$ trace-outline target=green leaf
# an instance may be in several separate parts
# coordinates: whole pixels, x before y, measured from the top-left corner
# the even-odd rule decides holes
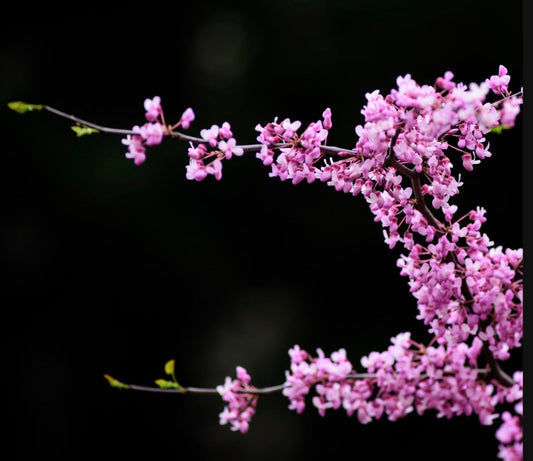
[[[494,127],[491,127],[490,131],[497,134],[501,134],[503,130],[511,129],[509,128],[511,127],[504,125],[498,125]]]
[[[81,125],[77,124],[79,125],[73,126],[70,128],[76,133],[77,137],[80,137],[86,135],[90,135],[95,133],[99,133],[99,130],[85,126],[86,125]]]
[[[155,382],[158,386],[159,387],[163,389],[178,389],[183,390],[183,389],[179,384],[175,382],[162,379],[157,379],[159,380],[155,380]]]
[[[21,101],[14,101],[8,103],[8,107],[12,110],[21,114],[23,114],[29,111],[39,110],[37,111],[39,111],[43,109],[42,105],[29,104]]]
[[[127,389],[130,387],[126,384],[125,384],[114,378],[109,375],[105,374],[104,376],[107,380],[111,387],[113,387],[123,389]]]
[[[165,365],[164,370],[165,368],[165,373],[168,375],[174,376],[175,370],[175,360],[173,359],[171,360],[169,360]]]

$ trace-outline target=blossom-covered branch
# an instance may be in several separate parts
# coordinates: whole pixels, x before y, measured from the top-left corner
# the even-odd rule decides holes
[[[500,443],[499,456],[509,461],[522,458],[522,407],[523,379],[521,370],[507,373],[501,366],[523,342],[523,251],[496,246],[481,229],[486,220],[484,208],[459,212],[459,207],[451,202],[462,186],[461,175],[451,174],[456,162],[468,172],[491,155],[486,135],[514,127],[523,99],[521,91],[513,95],[508,89],[510,78],[504,65],[497,74],[478,84],[455,83],[451,71],[436,79],[433,85],[420,85],[409,75],[397,77],[397,87],[384,97],[378,90],[366,94],[367,103],[363,108],[364,124],[355,127],[356,141],[353,148],[327,146],[329,130],[333,127],[331,109],[323,110],[322,118],[302,129],[302,122],[284,119],[256,125],[258,144],[239,145],[228,122],[200,130],[200,138],[184,134],[196,117],[192,108],[186,108],[177,124],[167,125],[159,97],[145,100],[146,123],[128,130],[101,127],[47,106],[12,104],[20,112],[43,109],[78,123],[78,135],[98,131],[125,136],[122,141],[127,148],[126,156],[139,166],[146,161],[147,147],[161,143],[165,137],[187,142],[189,163],[186,167],[186,179],[201,181],[211,176],[220,181],[225,162],[251,151],[270,171],[268,176],[295,183],[320,181],[344,193],[363,196],[383,230],[384,239],[389,248],[404,247],[397,264],[417,302],[417,319],[423,322],[432,338],[426,346],[412,340],[409,332],[396,335],[386,352],[371,352],[361,359],[362,370],[352,365],[343,348],[327,357],[319,348],[315,357],[296,346],[290,350],[291,366],[282,385],[259,389],[251,385],[251,377],[245,369],[237,366],[237,376],[214,389],[184,388],[174,380],[161,382],[162,389],[123,384],[111,378],[110,383],[133,390],[218,393],[226,404],[219,422],[246,433],[260,394],[279,390],[290,400],[289,408],[303,412],[308,395],[322,416],[329,409],[345,409],[348,415],[356,414],[360,422],[367,423],[384,415],[394,421],[414,411],[420,414],[433,409],[438,417],[477,414],[481,424],[489,425],[500,416],[496,408],[504,403],[513,407],[501,414],[502,424],[495,434]],[[499,97],[494,102],[486,101],[491,93]]]

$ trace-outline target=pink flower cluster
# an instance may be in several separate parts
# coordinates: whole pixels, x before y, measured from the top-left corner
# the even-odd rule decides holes
[[[239,430],[242,434],[248,431],[250,421],[255,412],[258,396],[250,393],[249,391],[256,389],[250,385],[251,377],[243,367],[237,366],[236,370],[237,374],[237,378],[233,380],[229,377],[226,377],[225,384],[217,386],[217,391],[227,403],[223,411],[219,416],[221,425],[230,424],[233,431]]]
[[[161,100],[159,96],[156,96],[152,99],[147,99],[144,101],[145,117],[148,122],[141,126],[133,126],[132,131],[136,134],[130,134],[121,142],[128,147],[128,152],[125,154],[126,158],[133,159],[136,165],[141,165],[146,159],[146,146],[151,146],[160,144],[164,136],[169,135],[171,130],[165,126],[163,112],[161,106]],[[185,129],[189,127],[191,121],[194,120],[194,113],[190,107],[183,114],[176,127],[181,125]]]
[[[417,300],[419,315],[416,317],[424,322],[440,344],[452,345],[466,341],[473,335],[487,342],[489,349],[497,360],[507,360],[510,356],[509,351],[513,348],[520,347],[523,334],[523,290],[521,276],[522,250],[504,250],[500,247],[489,249],[485,239],[475,231],[477,215],[470,213],[474,223],[457,229],[457,233],[464,236],[473,233],[472,242],[460,246],[452,240],[459,240],[455,233],[441,236],[436,244],[431,244],[426,247],[418,244],[414,245],[408,255],[402,255],[398,262],[402,274],[409,277],[410,290]],[[451,261],[453,255],[457,262]]]
[[[377,186],[383,186],[389,192],[382,200],[393,198],[396,206],[409,199],[409,189],[401,187],[401,173],[396,166],[408,168],[417,173],[423,173],[429,179],[423,193],[432,197],[432,206],[445,212],[449,210],[448,199],[459,192],[460,180],[451,176],[452,156],[445,155],[447,150],[458,152],[464,168],[469,171],[481,160],[491,155],[484,135],[501,123],[513,127],[522,99],[518,97],[508,98],[499,103],[486,103],[485,99],[490,87],[496,92],[503,87],[484,83],[477,85],[473,83],[468,87],[461,83],[455,84],[452,72],[447,72],[444,77],[439,77],[434,86],[419,85],[408,75],[397,79],[398,89],[393,89],[389,95],[383,97],[378,90],[366,94],[367,104],[362,111],[366,124],[355,128],[359,138],[354,151],[348,158],[332,161],[323,167],[319,178],[338,190],[355,195],[361,192],[370,203],[376,202],[383,193]]]
[[[300,136],[297,132],[301,125],[300,121],[292,122],[287,118],[278,124],[277,119],[263,127],[258,124],[255,130],[261,132],[257,139],[262,145],[261,151],[255,155],[261,160],[265,166],[271,166],[270,177],[278,177],[283,181],[291,179],[293,184],[297,184],[304,180],[311,184],[317,177],[319,170],[315,165],[323,156],[321,148],[327,140],[328,130],[332,127],[331,116],[331,111],[328,107],[323,114],[323,121],[312,122]],[[274,161],[274,146],[281,143],[281,147],[276,146],[279,153]]]
[[[489,383],[479,378],[482,371],[477,369],[477,357],[480,346],[479,339],[470,347],[465,343],[451,347],[440,346],[427,348],[412,341],[409,333],[402,333],[391,339],[392,345],[384,352],[372,352],[360,361],[367,373],[357,374],[348,360],[344,349],[334,352],[330,358],[325,357],[322,350],[317,349],[318,357],[313,357],[297,346],[290,350],[291,370],[286,372],[286,386],[282,393],[290,400],[289,408],[301,413],[305,407],[305,399],[313,388],[316,394],[311,401],[323,417],[328,409],[338,409],[342,407],[350,417],[356,412],[359,421],[365,424],[386,414],[389,420],[394,421],[414,411],[421,415],[427,410],[435,410],[438,417],[450,418],[455,415],[466,415],[477,414],[482,425],[490,425],[497,416],[494,405],[503,401],[517,402],[516,407],[521,413],[522,391],[521,373],[517,372],[514,377],[517,382],[513,387],[507,388],[498,383]]]
[[[510,77],[507,70],[505,66],[500,65],[498,75],[491,76],[490,79],[486,79],[486,83],[492,91],[496,94],[509,95],[508,86],[510,81]]]
[[[523,372],[518,371],[513,374],[514,385],[508,388],[501,389],[496,398],[499,403],[514,404],[513,409],[516,415],[512,415],[510,411],[504,411],[501,415],[502,422],[496,433],[496,438],[499,442],[499,451],[498,456],[506,461],[521,461],[523,458]]]
[[[200,133],[204,142],[195,144],[190,141],[190,147],[188,151],[189,161],[187,168],[186,178],[190,180],[202,181],[209,175],[213,175],[219,181],[222,177],[222,159],[230,160],[234,156],[242,156],[244,152],[242,148],[238,146],[231,130],[231,126],[228,122],[224,122],[220,128],[218,125],[212,125],[210,129],[203,129]]]
[[[496,433],[496,437],[500,443],[498,448],[499,448],[498,456],[506,461],[521,461],[523,458],[523,424],[522,419],[518,415],[513,416],[508,412],[503,412],[502,417],[503,423],[497,431]]]
[[[316,386],[320,397],[313,397],[313,402],[323,417],[327,408],[339,408],[342,402],[340,398],[340,383],[344,382],[347,376],[352,370],[352,365],[346,358],[346,352],[343,348],[332,354],[330,359],[326,357],[321,349],[317,349],[318,357],[313,358],[306,352],[297,345],[288,351],[291,358],[291,372],[286,371],[286,386],[282,392],[291,402],[289,408],[302,413],[305,407],[305,398],[312,387]]]

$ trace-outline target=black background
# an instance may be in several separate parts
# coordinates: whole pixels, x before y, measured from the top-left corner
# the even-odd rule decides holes
[[[302,416],[287,410],[287,401],[280,393],[261,398],[249,432],[244,436],[218,424],[222,403],[217,396],[170,396],[112,390],[102,376],[106,372],[125,382],[149,385],[164,375],[163,364],[174,357],[178,378],[186,386],[215,387],[240,364],[248,369],[257,387],[282,383],[289,362],[287,350],[295,344],[312,351],[321,346],[327,354],[344,346],[356,368],[362,355],[388,347],[390,337],[407,330],[422,342],[428,338],[416,319],[416,305],[396,265],[399,251],[389,251],[363,199],[339,193],[323,184],[293,186],[268,177],[268,171],[252,154],[225,163],[223,181],[190,182],[185,179],[186,145],[170,141],[149,150],[147,162],[139,168],[125,158],[120,138],[102,135],[76,139],[68,122],[46,113],[21,116],[7,109],[6,102],[16,100],[47,104],[99,124],[125,128],[144,123],[143,99],[160,95],[168,123],[174,123],[189,105],[197,112],[190,133],[228,120],[239,143],[255,143],[255,125],[286,117],[308,123],[319,119],[326,106],[334,112],[329,144],[352,148],[366,93],[378,89],[387,95],[398,76],[409,73],[420,83],[430,83],[451,69],[459,82],[481,82],[505,64],[512,76],[511,89],[518,92],[522,82],[522,3],[517,1],[340,1],[201,1],[184,4],[69,4],[64,7],[15,5],[11,13],[5,12],[0,45],[2,142],[2,250],[4,417],[9,427],[6,441],[16,449],[11,459],[199,459],[316,459],[340,455],[369,459],[496,459],[495,427],[480,427],[476,417],[437,420],[432,413],[392,423],[385,420],[362,425],[339,410],[322,419],[310,403]],[[491,138],[492,156],[470,173],[464,172],[459,207],[466,212],[478,205],[488,209],[485,230],[498,246],[522,247],[522,117],[514,130]],[[519,368],[521,358],[515,356],[507,371]]]

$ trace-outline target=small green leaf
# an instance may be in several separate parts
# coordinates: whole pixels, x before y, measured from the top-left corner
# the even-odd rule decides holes
[[[104,376],[107,380],[111,387],[113,387],[123,389],[127,389],[130,387],[126,384],[125,384],[114,378],[109,375],[105,374]]]
[[[165,365],[164,370],[165,368],[165,373],[168,375],[174,376],[175,370],[175,360],[173,359],[171,360],[169,360]]]
[[[23,114],[29,111],[39,110],[37,111],[39,111],[43,109],[42,105],[29,104],[21,101],[14,101],[8,103],[8,107],[12,110],[21,114]]]
[[[159,387],[163,389],[183,389],[179,384],[175,382],[162,379],[157,379],[159,380],[155,380],[155,382],[158,386]]]
[[[86,125],[81,125],[77,124],[79,125],[73,126],[70,128],[76,133],[77,137],[80,137],[86,135],[90,135],[95,133],[99,133],[99,130],[85,126]]]
[[[509,128],[511,127],[504,125],[498,125],[494,127],[491,127],[490,131],[497,134],[501,134],[503,130],[511,129]]]

